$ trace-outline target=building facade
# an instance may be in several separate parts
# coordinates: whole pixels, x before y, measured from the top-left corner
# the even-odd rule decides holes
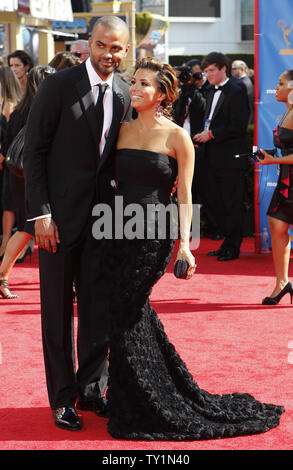
[[[136,11],[141,11],[146,10],[168,17],[169,27],[166,39],[167,56],[190,56],[205,55],[214,50],[227,54],[253,54],[254,50],[254,39],[253,35],[254,21],[254,0],[213,0],[212,2],[204,0],[136,0]]]
[[[73,14],[70,0],[65,0],[61,2],[58,0],[52,0],[49,2],[45,0],[0,0],[0,57],[5,59],[7,55],[17,49],[24,49],[33,59],[35,64],[47,64],[54,55],[54,31],[52,31],[52,21],[58,19],[63,19],[69,21],[73,21]]]

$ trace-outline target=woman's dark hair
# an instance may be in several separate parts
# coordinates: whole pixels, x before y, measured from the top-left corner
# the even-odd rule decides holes
[[[6,100],[16,105],[20,101],[22,97],[19,82],[15,75],[12,71],[8,66],[0,66],[0,92],[5,102]]]
[[[64,51],[62,51],[57,53],[54,57],[49,63],[50,66],[56,69],[56,71],[71,67],[75,65],[81,64],[82,62],[76,55],[70,52]]]
[[[293,69],[289,69],[291,70],[287,70],[285,73],[285,74],[288,78],[288,80],[292,81],[293,79]]]
[[[12,58],[16,58],[20,59],[23,64],[29,66],[29,71],[33,66],[34,68],[34,64],[33,60],[30,55],[23,50],[15,50],[14,52],[10,53],[7,57],[7,62],[10,67],[10,59]]]
[[[171,112],[172,108],[172,104],[178,97],[178,82],[175,71],[168,63],[164,63],[153,57],[146,57],[136,62],[135,67],[134,73],[140,69],[146,69],[155,72],[158,86],[159,90],[166,95],[165,99],[160,103],[163,108],[163,115],[169,119],[172,119]]]
[[[22,99],[17,106],[16,109],[21,112],[31,105],[31,103],[39,87],[46,77],[47,75],[55,72],[55,69],[49,66],[37,66],[32,68],[29,72],[27,76],[27,81],[24,95]]]

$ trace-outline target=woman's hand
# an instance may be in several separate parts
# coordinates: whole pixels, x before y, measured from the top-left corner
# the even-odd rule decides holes
[[[277,159],[275,158],[271,155],[264,151],[265,150],[260,149],[260,152],[263,154],[264,158],[262,159],[261,160],[258,156],[258,162],[262,165],[267,165],[274,164],[278,163]]]
[[[196,268],[195,259],[190,250],[188,246],[181,246],[180,244],[177,254],[176,261],[179,259],[184,259],[188,262],[189,266],[186,279],[188,280],[192,277],[194,273]]]

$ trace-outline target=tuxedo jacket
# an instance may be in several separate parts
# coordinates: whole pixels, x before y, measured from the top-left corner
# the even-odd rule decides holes
[[[26,188],[26,207],[28,219],[51,213],[59,231],[61,246],[71,246],[79,241],[90,221],[93,205],[100,202],[109,203],[114,191],[111,185],[113,161],[112,160],[121,121],[130,120],[132,110],[130,106],[129,86],[118,77],[113,77],[113,118],[103,153],[99,155],[99,143],[97,138],[98,116],[85,64],[83,64],[58,72],[47,77],[40,87],[33,101],[28,119],[25,137],[24,156],[24,172]]]
[[[204,147],[205,158],[207,158],[210,166],[216,169],[242,169],[247,168],[247,158],[243,157],[238,159],[233,156],[236,154],[242,154],[247,152],[247,143],[246,139],[249,111],[248,99],[245,87],[240,85],[230,78],[229,81],[224,85],[212,117],[210,127],[214,138],[206,143]],[[206,107],[205,118],[206,120],[209,116],[214,94],[212,90],[208,94],[206,100]]]
[[[201,87],[197,89],[199,90],[198,91],[206,98],[207,95],[211,87],[210,82],[209,84],[208,80],[205,80],[205,81]]]
[[[175,121],[179,126],[183,127],[184,123],[187,113],[187,105],[190,124],[190,134],[192,137],[197,133],[198,133],[202,130],[205,108],[205,99],[203,94],[196,88],[191,86],[189,87],[183,87],[180,92],[178,100],[174,103],[173,108],[173,116]]]
[[[241,79],[241,80],[245,85],[248,97],[249,105],[249,124],[253,123],[254,121],[254,86],[248,76],[243,76]]]

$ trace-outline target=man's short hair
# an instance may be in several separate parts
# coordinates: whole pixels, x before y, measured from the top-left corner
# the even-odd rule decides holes
[[[203,59],[202,64],[202,68],[203,70],[209,66],[214,64],[216,65],[218,69],[222,69],[225,65],[228,73],[229,69],[230,71],[230,63],[228,59],[224,54],[217,52],[211,52]]]
[[[97,19],[92,29],[93,32],[94,28],[101,24],[102,25],[111,29],[118,30],[124,29],[126,30],[129,36],[129,29],[126,23],[120,18],[116,16],[108,15],[102,17]]]

